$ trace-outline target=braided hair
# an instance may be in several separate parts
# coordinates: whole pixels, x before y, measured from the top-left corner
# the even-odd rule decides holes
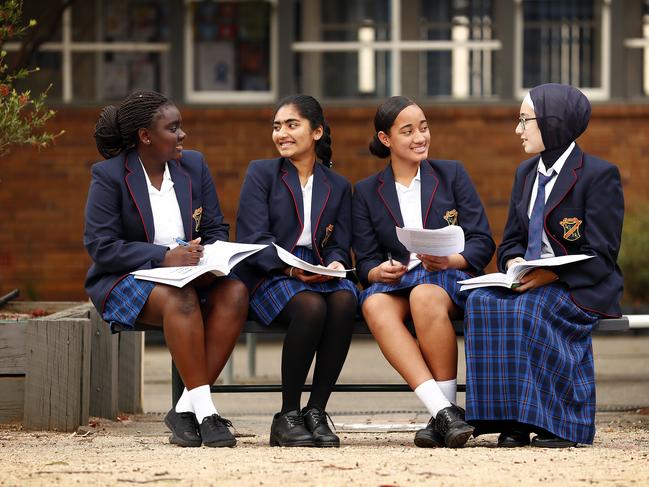
[[[378,133],[382,131],[387,134],[401,111],[411,105],[415,104],[413,100],[403,96],[392,96],[380,105],[377,109],[374,119],[375,133],[372,140],[369,145],[369,149],[372,154],[380,158],[386,158],[390,156],[390,149],[383,144],[378,137]]]
[[[332,142],[330,128],[325,119],[322,108],[318,101],[313,97],[308,95],[299,94],[288,96],[279,101],[275,108],[274,117],[281,107],[288,105],[294,105],[301,117],[308,119],[312,130],[322,126],[323,130],[323,134],[320,139],[316,141],[315,148],[316,156],[321,163],[328,167],[332,167],[333,164],[331,160],[332,154],[332,150],[331,146]]]
[[[126,97],[118,106],[111,105],[104,107],[95,126],[94,135],[97,148],[101,155],[106,158],[111,158],[137,145],[139,129],[149,127],[162,107],[174,104],[162,94],[149,90],[135,92]]]

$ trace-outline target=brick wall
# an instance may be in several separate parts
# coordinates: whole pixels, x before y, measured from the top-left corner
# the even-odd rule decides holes
[[[66,108],[59,109],[50,130],[66,129],[54,147],[40,152],[30,149],[17,149],[0,161],[0,296],[15,287],[20,288],[23,297],[44,300],[63,300],[84,299],[83,280],[90,261],[82,244],[83,214],[92,163],[99,159],[91,133],[100,108]],[[429,107],[425,109],[432,132],[430,157],[462,160],[471,176],[485,205],[497,242],[503,229],[512,177],[517,164],[526,157],[514,132],[518,106],[463,106]],[[249,159],[276,156],[270,138],[270,109],[249,108],[227,109],[181,108],[188,136],[185,146],[204,152],[212,171],[226,217],[232,224],[235,218],[240,185]],[[648,202],[649,169],[643,159],[649,152],[649,106],[596,105],[588,132],[579,141],[582,149],[619,164],[624,182],[627,208]],[[366,147],[372,135],[373,108],[330,108],[325,111],[332,129],[335,168],[353,182],[381,169],[387,162],[372,157]]]

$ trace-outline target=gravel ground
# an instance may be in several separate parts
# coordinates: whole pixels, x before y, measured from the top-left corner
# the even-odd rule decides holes
[[[237,428],[238,446],[229,449],[181,448],[168,444],[168,431],[162,422],[163,415],[151,413],[124,418],[120,421],[95,420],[75,433],[35,432],[22,431],[19,425],[0,425],[0,485],[11,486],[94,484],[99,485],[280,485],[284,486],[323,485],[407,486],[417,485],[459,486],[542,485],[581,486],[586,485],[649,486],[649,413],[649,409],[642,412],[599,413],[597,417],[597,435],[594,445],[560,450],[547,450],[534,448],[500,449],[493,447],[497,436],[489,435],[470,440],[464,449],[419,449],[412,444],[413,432],[425,418],[417,414],[376,414],[358,424],[358,416],[340,416],[335,419],[342,442],[341,449],[287,448],[269,448],[268,443],[269,418],[265,416],[235,415],[230,416]]]

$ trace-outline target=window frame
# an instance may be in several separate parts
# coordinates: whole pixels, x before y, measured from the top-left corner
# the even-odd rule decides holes
[[[592,0],[599,1],[601,6],[601,49],[600,72],[601,86],[596,88],[578,87],[591,101],[606,101],[610,99],[611,91],[611,0]],[[514,48],[514,97],[521,100],[529,91],[532,87],[523,87],[523,69],[524,35],[523,0],[514,0],[515,4],[514,13],[514,36],[513,40]]]
[[[270,90],[265,91],[205,90],[198,90],[194,88],[195,83],[194,68],[194,28],[192,16],[192,5],[202,0],[184,0],[184,18],[183,27],[184,44],[183,48],[184,54],[184,100],[189,103],[211,103],[245,105],[251,105],[263,103],[272,103],[277,99],[278,89],[278,0],[262,0],[270,5],[270,57],[269,62]],[[226,1],[245,2],[254,0],[228,0]]]

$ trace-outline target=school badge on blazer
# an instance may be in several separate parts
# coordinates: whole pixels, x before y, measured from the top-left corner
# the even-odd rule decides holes
[[[443,217],[445,221],[447,221],[448,225],[457,225],[458,223],[458,213],[457,209],[447,210]]]
[[[195,231],[198,232],[199,230],[201,220],[202,216],[202,211],[203,211],[202,207],[199,207],[194,210],[192,217],[195,222]]]
[[[564,218],[558,223],[563,227],[564,231],[563,238],[569,241],[574,241],[578,240],[581,236],[579,232],[580,225],[582,224],[582,220],[575,217],[571,217],[569,218]]]
[[[324,248],[328,241],[334,229],[334,225],[333,224],[329,224],[325,229],[325,235],[322,240],[321,243],[321,248]]]

